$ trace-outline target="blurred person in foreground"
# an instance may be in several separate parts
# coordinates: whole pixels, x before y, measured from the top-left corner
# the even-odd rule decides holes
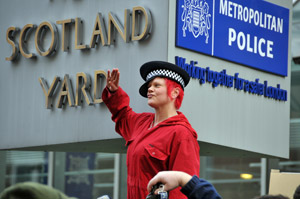
[[[256,199],[289,199],[289,198],[285,196],[278,194],[280,195],[265,195],[253,198]]]
[[[39,183],[33,182],[24,182],[22,183],[18,183],[7,188],[3,190],[0,194],[0,199],[76,199],[78,198],[70,197],[66,196],[65,194],[60,191],[48,186]]]
[[[300,184],[296,189],[293,196],[293,199],[300,199]]]

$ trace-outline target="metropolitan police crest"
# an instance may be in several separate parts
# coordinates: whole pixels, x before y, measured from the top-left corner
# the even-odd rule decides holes
[[[211,29],[210,20],[211,14],[209,14],[209,6],[206,1],[207,0],[184,0],[184,4],[181,7],[183,10],[181,17],[181,20],[183,23],[182,29],[183,33],[183,37],[186,37],[186,30],[187,30],[193,34],[194,38],[198,38],[200,34],[201,36],[204,34],[206,38],[205,42],[208,43],[209,33],[210,27]]]

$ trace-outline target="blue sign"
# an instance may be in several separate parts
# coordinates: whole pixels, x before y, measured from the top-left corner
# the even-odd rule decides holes
[[[176,46],[217,57],[268,72],[283,76],[287,76],[288,62],[288,46],[289,24],[289,9],[261,0],[253,0],[249,1],[239,0],[177,0],[176,39]]]

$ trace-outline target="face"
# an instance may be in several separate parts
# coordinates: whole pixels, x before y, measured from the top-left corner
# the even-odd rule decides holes
[[[148,87],[147,98],[148,96],[148,105],[149,105],[154,108],[156,108],[164,105],[170,102],[171,101],[168,96],[167,93],[167,87],[164,79],[159,77],[156,77],[156,78],[149,82]]]

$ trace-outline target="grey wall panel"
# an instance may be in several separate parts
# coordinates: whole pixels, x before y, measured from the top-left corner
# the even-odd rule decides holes
[[[54,0],[40,1],[34,0],[24,1],[0,1],[0,47],[1,60],[0,87],[1,94],[0,107],[1,112],[0,119],[0,149],[8,149],[25,147],[40,146],[119,138],[120,136],[114,132],[114,126],[109,112],[104,104],[89,106],[85,103],[84,106],[47,109],[45,107],[45,96],[38,80],[42,76],[50,85],[55,75],[63,79],[65,74],[69,74],[75,95],[76,73],[83,72],[90,75],[93,82],[95,70],[106,70],[117,66],[121,72],[121,84],[131,97],[132,107],[138,112],[151,110],[145,106],[146,100],[138,94],[139,85],[143,82],[139,74],[139,66],[148,60],[167,60],[167,34],[166,30],[168,17],[168,2],[156,0],[152,1],[134,1],[130,0],[120,1],[91,0],[85,1],[58,1]],[[112,12],[118,17],[122,24],[124,23],[124,9],[131,9],[136,6],[140,6],[150,9],[152,16],[152,32],[148,39],[141,41],[132,41],[125,43],[117,33],[115,45],[109,46],[100,45],[95,48],[87,50],[75,50],[75,25],[71,25],[70,40],[70,50],[66,52],[61,51],[62,33],[62,26],[57,24],[59,35],[59,41],[57,51],[53,56],[45,57],[38,55],[36,59],[26,59],[21,54],[17,61],[6,61],[5,58],[10,56],[12,49],[5,39],[6,31],[11,25],[21,28],[27,24],[32,23],[38,25],[45,21],[56,23],[56,21],[79,17],[83,20],[83,44],[89,44],[98,12],[102,13],[107,30],[108,24],[108,12]],[[28,50],[37,54],[34,43],[34,34],[30,34],[27,42]],[[44,45],[47,49],[51,41],[51,36],[48,31],[44,38]],[[57,104],[58,95],[54,97]],[[19,38],[19,32],[15,38]]]

